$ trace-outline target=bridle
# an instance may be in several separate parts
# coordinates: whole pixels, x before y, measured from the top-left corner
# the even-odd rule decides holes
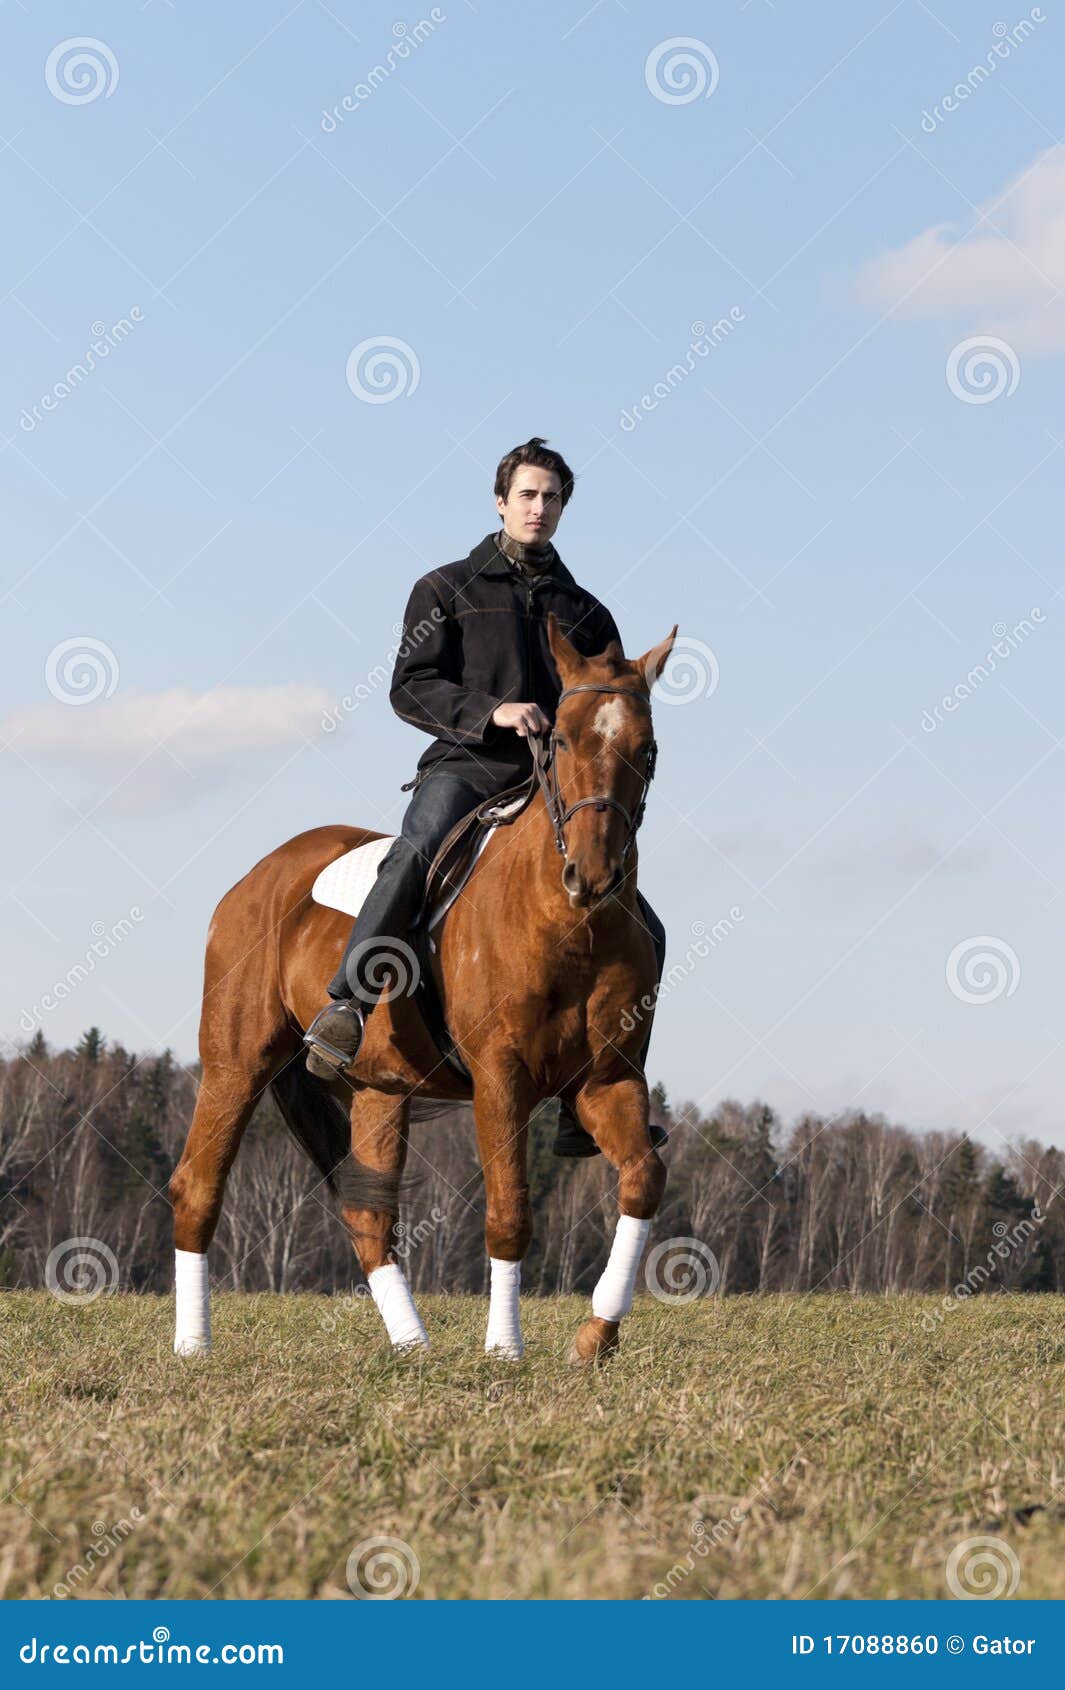
[[[532,736],[535,775],[539,783],[553,828],[556,847],[563,858],[568,854],[563,829],[575,813],[585,806],[593,806],[600,812],[613,809],[619,812],[627,824],[627,835],[622,852],[622,862],[626,859],[635,841],[635,836],[643,818],[649,786],[654,774],[657,757],[657,742],[652,738],[648,752],[647,767],[639,800],[632,813],[617,799],[609,795],[585,796],[566,808],[559,790],[555,756],[556,731],[553,727],[549,735],[540,734]],[[648,703],[645,695],[633,687],[586,683],[580,683],[564,689],[557,700],[559,705],[571,695],[581,692],[633,695]]]

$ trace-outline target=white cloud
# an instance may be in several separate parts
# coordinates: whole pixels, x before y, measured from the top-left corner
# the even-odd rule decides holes
[[[875,307],[908,317],[957,317],[967,329],[996,334],[1020,353],[1065,351],[1065,295],[1054,298],[1056,289],[1065,287],[1065,145],[1056,145],[1046,150],[999,194],[980,208],[988,220],[932,226],[902,246],[866,263],[858,273],[862,296]]]
[[[333,701],[323,688],[297,684],[255,687],[220,686],[204,693],[182,687],[153,693],[130,688],[77,709],[56,699],[8,716],[0,725],[0,735],[28,759],[40,757],[66,763],[130,766],[162,745],[188,770],[216,770],[241,758],[291,748],[321,733],[321,720]]]

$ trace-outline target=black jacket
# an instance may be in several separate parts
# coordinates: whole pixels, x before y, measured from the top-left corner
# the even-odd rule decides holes
[[[583,656],[595,655],[620,636],[610,612],[576,582],[557,554],[553,569],[528,578],[500,552],[494,534],[487,535],[466,558],[429,572],[415,583],[405,613],[402,637],[390,687],[390,701],[399,717],[435,737],[418,762],[419,777],[440,766],[459,772],[488,796],[528,778],[533,767],[528,742],[513,730],[493,725],[491,716],[501,702],[536,702],[552,722],[561,686],[547,640],[546,614],[553,609],[563,631]]]

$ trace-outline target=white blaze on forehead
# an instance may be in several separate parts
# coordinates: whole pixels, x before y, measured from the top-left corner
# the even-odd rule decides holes
[[[621,729],[624,722],[624,704],[620,698],[615,697],[600,703],[593,721],[593,728],[606,740],[612,740]]]

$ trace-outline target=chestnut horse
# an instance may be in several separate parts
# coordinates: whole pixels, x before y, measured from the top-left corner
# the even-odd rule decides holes
[[[227,1175],[260,1096],[270,1086],[286,1123],[332,1189],[393,1345],[403,1349],[428,1343],[393,1248],[411,1096],[472,1101],[486,1194],[486,1237],[492,1284],[486,1349],[517,1358],[522,1352],[518,1297],[520,1263],[532,1236],[525,1144],[530,1113],[544,1097],[563,1096],[618,1174],[619,1217],[612,1249],[571,1354],[587,1362],[616,1348],[620,1320],[631,1308],[639,1260],[665,1185],[665,1168],[649,1142],[649,1092],[637,1059],[643,1036],[639,1004],[653,1001],[656,976],[653,943],[637,911],[635,837],[655,757],[649,692],[669,656],[677,630],[638,660],[626,660],[617,641],[585,660],[562,633],[552,613],[547,636],[563,688],[540,787],[517,819],[493,832],[464,888],[436,929],[432,966],[451,1035],[474,1080],[471,1088],[439,1055],[406,988],[387,990],[368,1019],[362,1047],[346,1074],[326,1083],[307,1074],[301,1040],[344,950],[352,918],[311,900],[311,886],[327,863],[381,835],[342,825],[304,831],[265,857],[220,901],[209,930],[200,1036],[202,1080],[188,1139],[170,1184],[176,1253],[178,1354],[203,1353],[211,1347],[206,1254],[219,1218]]]

